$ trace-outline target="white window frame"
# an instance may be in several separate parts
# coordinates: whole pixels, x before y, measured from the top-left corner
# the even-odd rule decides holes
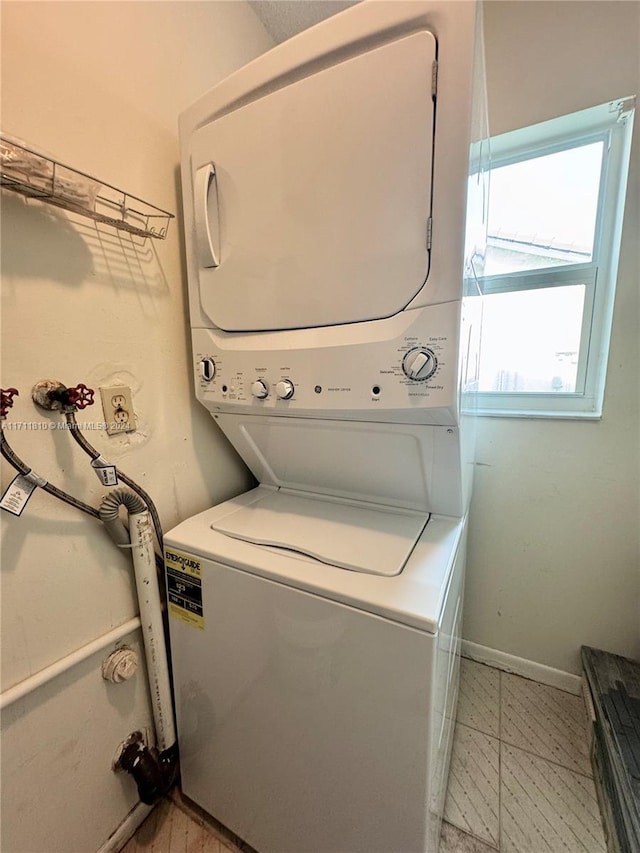
[[[483,294],[521,291],[580,283],[586,286],[575,392],[477,392],[477,411],[479,415],[521,417],[598,418],[602,415],[604,392],[622,228],[635,101],[635,97],[629,97],[491,138],[491,169],[604,140],[603,156],[592,259],[590,263],[571,264],[526,271],[479,277],[478,282]]]

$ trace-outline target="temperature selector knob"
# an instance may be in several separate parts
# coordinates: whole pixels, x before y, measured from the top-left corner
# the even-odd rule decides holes
[[[201,379],[207,382],[212,381],[215,376],[216,368],[214,360],[209,357],[204,357],[199,361],[198,366],[199,375]]]
[[[251,387],[251,391],[252,395],[258,399],[265,399],[269,393],[269,389],[267,383],[261,379],[257,379],[252,383]]]
[[[411,350],[405,355],[402,363],[402,367],[405,374],[410,380],[417,381],[424,381],[430,378],[435,372],[437,365],[437,360],[433,351],[428,348],[418,347]]]
[[[294,387],[293,383],[289,380],[284,379],[280,381],[276,384],[276,394],[278,398],[283,400],[287,400],[292,398],[294,394]]]

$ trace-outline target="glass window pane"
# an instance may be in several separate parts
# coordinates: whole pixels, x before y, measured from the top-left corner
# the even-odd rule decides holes
[[[487,255],[484,275],[492,275],[571,264],[590,262],[593,258],[594,239],[603,149],[603,141],[597,142],[491,169]]]
[[[493,294],[484,297],[479,391],[484,392],[508,391],[527,392],[575,392],[584,301],[586,286],[579,284]]]

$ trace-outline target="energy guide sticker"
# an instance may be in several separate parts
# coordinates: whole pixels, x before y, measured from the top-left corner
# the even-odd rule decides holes
[[[204,629],[204,623],[202,593],[201,561],[192,555],[176,551],[166,550],[165,555],[165,561],[167,576],[168,604],[170,616],[179,619],[194,627]]]

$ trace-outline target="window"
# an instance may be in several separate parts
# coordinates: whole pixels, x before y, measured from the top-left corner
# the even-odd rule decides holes
[[[635,99],[628,98],[493,138],[486,257],[479,283],[484,299],[478,404],[478,413],[521,416],[600,417],[602,410],[608,346],[611,326]]]

